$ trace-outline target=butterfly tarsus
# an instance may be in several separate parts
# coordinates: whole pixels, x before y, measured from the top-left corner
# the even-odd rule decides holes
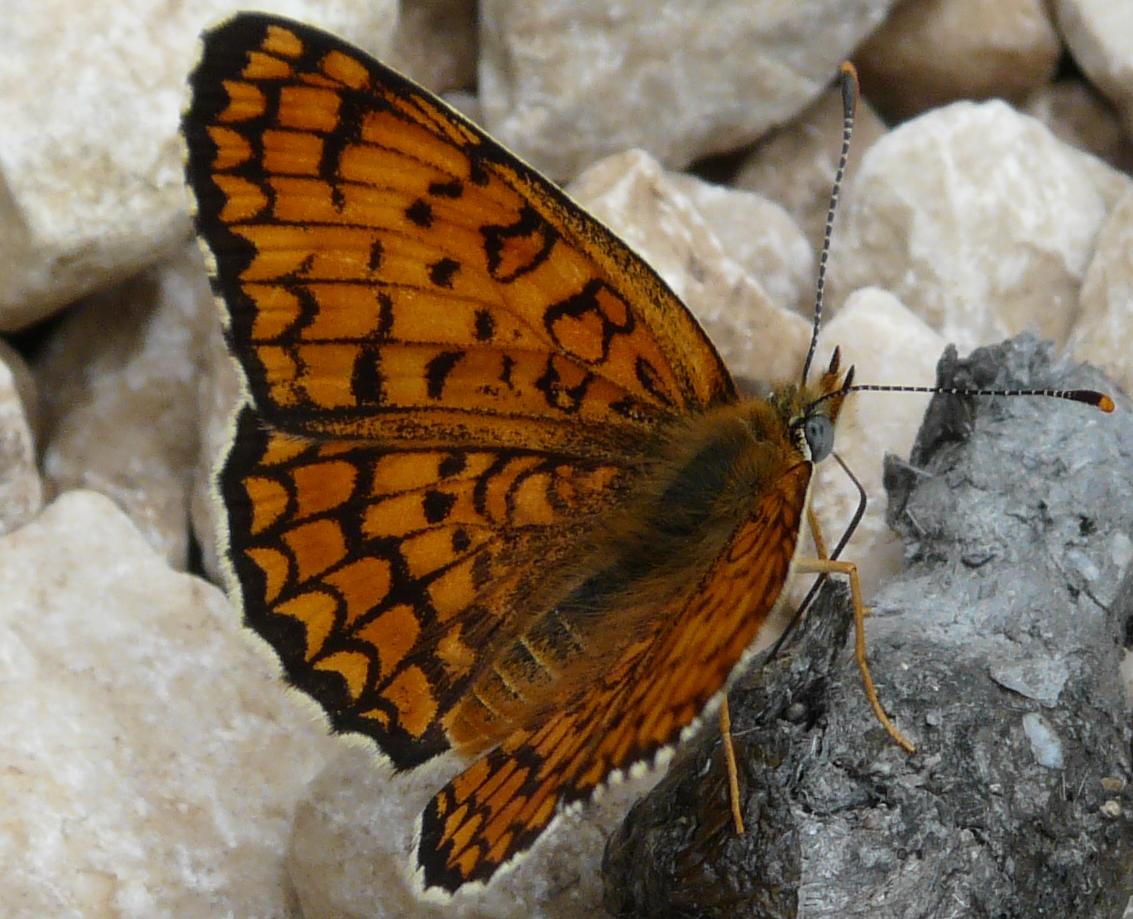
[[[812,507],[808,505],[807,510],[807,522],[815,548],[816,558],[823,559],[829,558],[824,539],[817,517]]]
[[[726,691],[721,704],[719,716],[721,735],[727,772],[732,816],[737,836],[742,836],[746,833],[742,812],[738,775],[738,770],[731,729],[730,710]]]
[[[916,747],[895,726],[882,707],[873,681],[866,654],[866,647],[864,621],[866,613],[857,566],[851,562],[829,559],[801,559],[796,562],[798,572],[824,575],[837,574],[846,576],[849,581],[854,612],[855,632],[855,660],[859,669],[867,697],[877,719],[897,744],[911,754],[916,752]]]

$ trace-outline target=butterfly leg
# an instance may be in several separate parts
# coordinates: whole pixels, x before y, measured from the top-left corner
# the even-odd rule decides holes
[[[737,764],[731,732],[730,711],[726,694],[720,707],[719,716],[720,730],[728,781],[732,814],[737,836],[745,835],[745,828],[742,813]],[[807,506],[807,518],[817,557],[822,560],[829,559],[826,545],[818,519],[812,508]],[[872,682],[868,686],[872,690]]]
[[[737,835],[742,837],[745,833],[745,827],[742,814],[737,764],[731,732],[730,712],[726,691],[721,704],[719,715],[720,729],[725,759],[725,764],[728,777],[729,793],[733,819]]]
[[[815,549],[816,557],[821,560],[826,560],[830,558],[826,543],[819,520],[812,507],[807,506],[807,519]],[[871,608],[863,603],[862,608],[863,616],[868,617],[872,612]]]
[[[857,566],[851,562],[827,559],[799,559],[796,563],[796,570],[801,573],[828,574],[840,574],[848,577],[854,610],[855,632],[855,657],[862,679],[867,698],[878,720],[898,745],[910,753],[915,752],[915,747],[893,724],[881,706],[867,661],[864,623],[865,611]]]
[[[815,548],[817,558],[824,560],[829,558],[829,554],[827,550],[824,537],[817,516],[812,507],[808,505],[807,510],[807,521]]]

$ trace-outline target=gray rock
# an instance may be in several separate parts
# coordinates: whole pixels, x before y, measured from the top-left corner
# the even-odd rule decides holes
[[[1130,722],[1118,667],[1133,612],[1133,574],[1122,574],[1133,517],[1133,431],[1127,399],[1109,417],[1086,406],[1048,399],[935,397],[909,461],[887,460],[890,519],[906,541],[908,569],[868,598],[869,657],[883,705],[919,748],[909,757],[891,741],[870,714],[849,650],[841,642],[829,675],[811,646],[827,613],[812,611],[796,645],[732,693],[733,727],[740,749],[749,835],[738,839],[730,829],[716,731],[704,736],[654,792],[669,799],[640,803],[607,849],[607,905],[623,915],[857,917],[1120,917],[1133,887],[1133,802],[1130,795]],[[1025,336],[958,361],[950,348],[940,363],[941,385],[992,387],[1046,386],[1108,388],[1099,372],[1053,361],[1049,347]],[[670,840],[645,844],[667,821]],[[701,803],[683,811],[675,791]],[[793,661],[815,668],[803,680]]]
[[[853,616],[846,586],[828,582],[784,653],[770,660],[765,652],[756,659],[744,684],[730,693],[734,737],[740,773],[746,836],[735,835],[719,734],[714,726],[677,754],[666,777],[631,810],[619,831],[608,840],[603,865],[605,907],[615,916],[734,917],[794,917],[802,874],[802,842],[795,807],[795,778],[807,740],[824,718],[832,668],[841,663]]]

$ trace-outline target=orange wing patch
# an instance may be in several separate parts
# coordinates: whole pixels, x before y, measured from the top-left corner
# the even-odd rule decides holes
[[[465,119],[397,74],[323,33],[267,17],[242,14],[208,35],[186,122],[190,178],[198,198],[200,231],[217,258],[217,288],[227,306],[230,339],[261,417],[278,427],[309,435],[489,446],[510,445],[615,455],[657,419],[735,397],[732,380],[701,328],[658,277],[613,235]]]
[[[720,691],[781,595],[794,553],[812,465],[803,462],[784,474],[763,496],[719,558],[681,606],[655,618],[656,630],[632,643],[602,681],[537,728],[516,732],[454,779],[434,797],[421,817],[418,854],[425,885],[453,891],[470,882],[482,882],[532,845],[564,806],[587,800],[612,772],[653,760],[659,750],[673,743]]]

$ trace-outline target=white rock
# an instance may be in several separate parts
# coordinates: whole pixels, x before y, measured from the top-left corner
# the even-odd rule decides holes
[[[732,0],[693,6],[674,0],[634,0],[613,4],[596,0],[566,3],[556,0],[486,0],[481,6],[480,88],[487,125],[503,142],[554,178],[570,178],[599,157],[631,147],[643,147],[668,166],[680,168],[698,157],[743,146],[807,106],[834,77],[839,63],[883,19],[893,0],[806,0],[799,2]]]
[[[1043,716],[1034,712],[1023,715],[1022,724],[1037,763],[1045,768],[1059,770],[1063,768],[1064,762],[1063,750],[1061,740],[1057,732]]]
[[[287,866],[304,916],[334,916],[343,919],[400,919],[404,917],[435,917],[447,919],[561,919],[603,915],[600,867],[606,839],[622,820],[632,801],[649,789],[663,773],[656,772],[610,788],[586,808],[563,817],[512,869],[497,876],[486,890],[457,898],[443,908],[420,902],[408,879],[415,863],[411,837],[416,818],[433,794],[462,767],[453,759],[423,766],[407,774],[392,776],[364,745],[353,745],[324,769],[296,811],[295,839]]]
[[[886,453],[908,457],[930,396],[922,394],[861,392],[849,396],[844,404],[837,425],[836,449],[860,481],[869,497],[866,513],[841,557],[857,563],[867,598],[890,575],[902,569],[902,543],[886,524],[886,494],[883,483],[883,464]],[[928,386],[935,384],[935,366],[947,342],[888,292],[874,287],[857,290],[822,331],[816,369],[824,369],[835,344],[841,349],[843,367],[856,366],[856,383]],[[829,550],[840,538],[858,505],[858,492],[835,461],[829,459],[818,467],[813,493],[813,505],[823,527]]]
[[[681,193],[688,197],[718,240],[726,254],[761,285],[774,303],[810,318],[813,306],[815,277],[815,259],[813,251],[794,219],[778,204],[759,194],[710,183],[688,174],[670,173],[665,177]]]
[[[1133,41],[1133,5],[1111,0],[1055,0],[1054,8],[1059,29],[1072,56],[1090,80],[1115,106],[1121,114],[1127,134],[1133,135]]]
[[[89,291],[127,277],[172,251],[189,233],[178,128],[186,77],[198,54],[199,31],[243,6],[233,0],[172,4],[149,0],[121,4],[89,4],[65,0],[21,4],[19,15],[8,15],[0,37],[0,221],[0,329],[19,329]],[[397,22],[396,0],[332,5],[304,0],[266,0],[257,6],[333,30],[377,53],[384,53]]]
[[[895,129],[871,148],[863,160],[846,207],[840,244],[835,246],[830,274],[833,302],[858,286],[879,285],[895,293],[909,308],[963,351],[1029,328],[1056,342],[1064,343],[1077,306],[1078,291],[1106,213],[1131,181],[1096,159],[1058,141],[1046,127],[999,101],[957,104],[927,113]]]
[[[36,369],[45,397],[44,472],[58,490],[87,486],[114,498],[174,567],[183,568],[187,560],[189,487],[198,452],[197,392],[206,329],[214,313],[202,264],[195,247],[184,247],[179,257],[145,272],[133,280],[95,296],[61,322]]]
[[[827,92],[789,124],[770,135],[744,160],[737,173],[734,184],[739,188],[752,190],[780,204],[795,218],[815,253],[820,249],[841,143],[843,116],[841,92],[836,88]],[[847,174],[853,177],[866,150],[887,132],[887,128],[864,98],[858,103]],[[841,208],[845,207],[845,197],[852,189],[844,187]],[[835,245],[839,245],[838,232],[839,219],[835,232]]]
[[[1129,346],[1133,339],[1133,190],[1120,200],[1099,233],[1096,250],[1086,272],[1080,295],[1079,314],[1070,342],[1075,358],[1099,365],[1128,393],[1133,393],[1133,349]]]
[[[9,371],[13,374],[15,389],[22,403],[24,412],[33,435],[38,441],[40,432],[39,392],[34,376],[23,355],[5,340],[0,337],[0,360],[8,366]]]
[[[916,0],[901,4],[854,56],[867,94],[880,111],[897,120],[958,99],[998,97],[1017,101],[1052,79],[1062,48],[1043,0]]]
[[[572,195],[648,261],[703,324],[732,373],[763,381],[778,381],[798,374],[809,340],[809,323],[798,315],[772,303],[758,282],[729,258],[693,204],[669,182],[659,164],[641,150],[607,158],[589,169],[569,187]]]
[[[4,865],[4,913],[13,916],[149,917],[290,916],[282,863],[296,799],[336,746],[307,705],[283,689],[275,663],[248,639],[223,594],[200,579],[171,571],[109,499],[91,492],[71,492],[54,502],[34,522],[0,539],[0,700],[4,713],[4,742],[0,750],[0,795],[5,832],[0,833],[0,864]]]
[[[43,485],[37,465],[35,440],[28,409],[35,406],[35,389],[18,354],[5,343],[0,343],[0,535],[12,531],[32,519],[40,510],[43,500]]]

